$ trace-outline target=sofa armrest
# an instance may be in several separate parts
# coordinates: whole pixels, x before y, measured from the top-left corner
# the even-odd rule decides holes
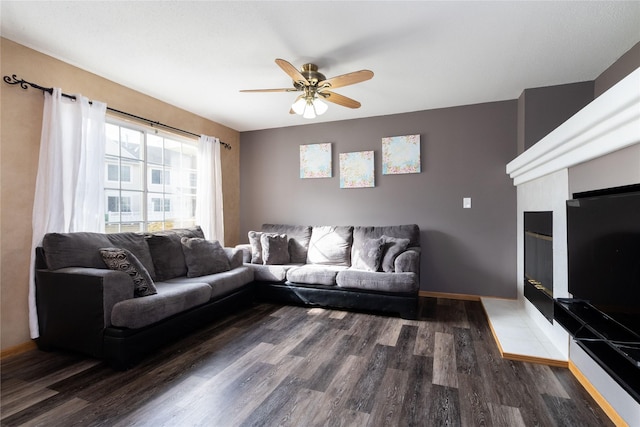
[[[394,264],[395,272],[411,272],[419,274],[420,266],[420,248],[410,248],[405,251],[399,254],[395,259]]]
[[[251,263],[252,256],[251,251],[251,245],[249,244],[240,244],[235,246],[236,249],[242,250],[243,256],[243,262],[246,263]]]
[[[127,273],[105,269],[77,267],[69,267],[57,270],[36,270],[36,300],[40,333],[39,343],[43,347],[58,347],[78,351],[98,357],[102,357],[103,330],[111,324],[110,318],[113,306],[118,302],[134,297],[134,288],[132,279]]]
[[[226,254],[229,259],[230,267],[232,269],[243,266],[243,251],[237,248],[233,248],[225,247],[224,250]]]

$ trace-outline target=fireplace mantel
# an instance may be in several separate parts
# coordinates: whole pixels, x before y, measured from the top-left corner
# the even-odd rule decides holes
[[[640,142],[640,67],[593,101],[506,166],[506,170],[516,186],[549,174],[602,156]]]

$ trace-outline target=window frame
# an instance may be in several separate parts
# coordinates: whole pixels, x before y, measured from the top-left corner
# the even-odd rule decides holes
[[[158,129],[152,126],[129,121],[107,114],[106,126],[117,126],[118,140],[114,145],[115,139],[108,133],[106,144],[111,144],[111,150],[107,149],[105,156],[105,179],[103,184],[105,191],[105,231],[109,233],[127,231],[154,231],[195,225],[195,211],[190,200],[195,198],[197,186],[193,188],[193,174],[197,177],[199,164],[197,152],[198,139],[173,132]],[[123,138],[125,134],[130,135],[140,131],[140,146],[136,156],[123,155]],[[161,147],[156,146],[157,140],[150,144],[157,150],[153,160],[149,160],[150,136],[161,139]],[[110,197],[117,197],[118,212],[109,211],[109,201]],[[119,181],[109,180],[109,169],[116,165]],[[152,170],[158,170],[161,183],[153,185],[152,181]],[[152,199],[160,198],[159,211],[155,210]],[[140,205],[136,211],[132,212],[134,204]],[[127,173],[123,174],[123,167],[128,169]],[[129,211],[121,211],[125,206]],[[161,161],[157,162],[159,152]],[[129,180],[122,180],[123,175]],[[114,154],[115,147],[118,154]]]

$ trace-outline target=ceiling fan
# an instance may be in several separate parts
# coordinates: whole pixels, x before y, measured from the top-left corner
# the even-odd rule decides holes
[[[276,58],[275,63],[293,79],[293,87],[289,88],[243,90],[239,92],[303,92],[292,105],[290,113],[301,115],[306,118],[313,118],[324,113],[329,108],[324,101],[328,101],[346,107],[355,109],[361,106],[360,102],[334,92],[330,90],[370,80],[373,76],[373,72],[368,70],[361,70],[341,75],[328,79],[318,71],[317,65],[310,63],[304,64],[299,70],[286,60]]]

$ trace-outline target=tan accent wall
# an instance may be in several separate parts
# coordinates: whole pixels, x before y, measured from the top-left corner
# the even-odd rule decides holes
[[[0,86],[0,255],[0,351],[29,341],[28,314],[28,272],[31,238],[31,219],[38,160],[43,106],[43,93],[33,88],[24,90],[17,86],[10,86],[2,82]],[[106,102],[108,106],[198,134],[205,134],[217,137],[233,146],[232,150],[222,150],[222,167],[225,231],[225,245],[230,246],[239,243],[239,165],[240,143],[239,132],[173,106],[3,38],[0,47],[0,68],[2,76],[15,74],[20,78],[48,87],[60,87],[66,94],[80,93],[88,98]]]

